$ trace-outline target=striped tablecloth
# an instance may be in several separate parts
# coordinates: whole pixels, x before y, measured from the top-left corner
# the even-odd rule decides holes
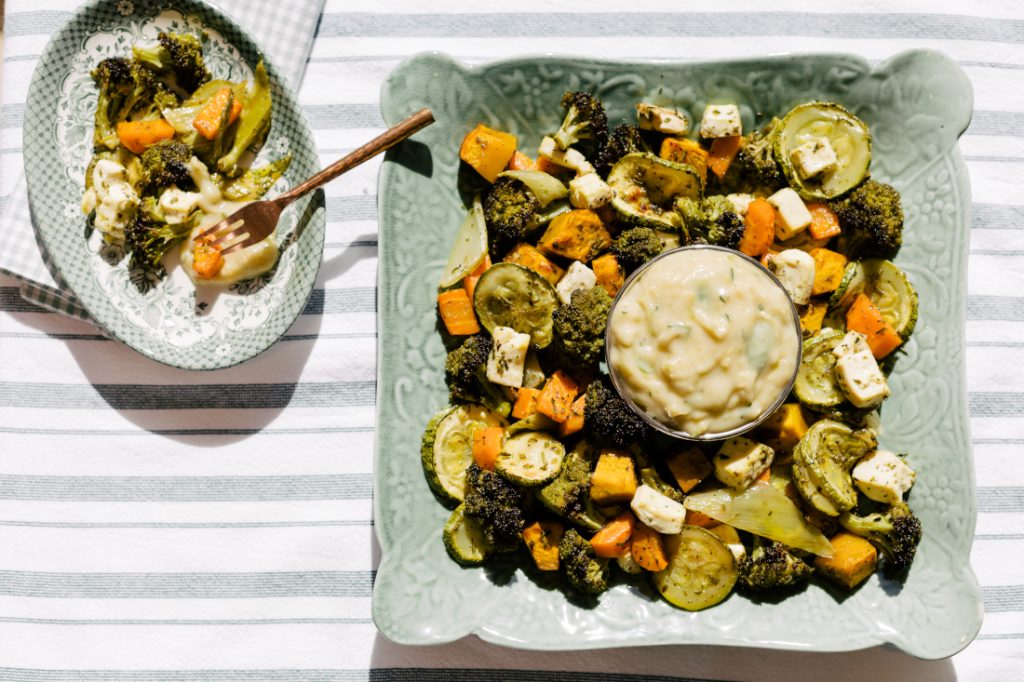
[[[375,361],[376,163],[368,163],[328,187],[328,237],[320,279],[307,308],[281,343],[248,364],[215,373],[190,373],[161,366],[100,335],[90,324],[35,308],[19,297],[17,280],[0,276],[0,680],[543,680],[1007,680],[1024,678],[1024,368],[1024,8],[1019,3],[888,0],[834,5],[806,0],[705,4],[695,14],[665,15],[683,4],[519,0],[510,8],[459,0],[424,7],[409,0],[373,3],[374,11],[352,11],[356,3],[328,0],[299,93],[325,163],[382,130],[377,101],[381,82],[401,59],[423,50],[440,50],[472,62],[547,51],[627,58],[703,59],[794,51],[849,51],[878,61],[911,46],[942,49],[960,63],[975,84],[976,118],[961,142],[970,169],[974,201],[968,292],[968,380],[980,513],[972,561],[984,587],[987,615],[980,639],[950,661],[922,662],[890,650],[821,655],[704,647],[610,650],[582,653],[529,653],[499,649],[473,639],[437,648],[401,648],[378,636],[370,619],[370,589],[377,557],[371,517]],[[0,116],[4,155],[19,153],[24,90],[7,88],[30,73],[47,38],[68,15],[74,3],[7,0]],[[0,180],[0,203],[6,201],[18,179],[6,169]]]

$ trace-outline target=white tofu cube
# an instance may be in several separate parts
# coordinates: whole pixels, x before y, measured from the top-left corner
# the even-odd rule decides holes
[[[852,353],[847,353],[838,358],[835,367],[835,375],[840,387],[850,402],[857,408],[871,408],[877,406],[891,394],[885,378],[878,366],[877,362],[870,351],[860,351]]]
[[[804,179],[811,178],[821,173],[835,169],[838,162],[837,156],[827,137],[821,137],[802,144],[792,151],[791,159],[799,175]]]
[[[902,500],[904,495],[913,485],[916,475],[903,459],[888,450],[877,450],[858,461],[852,472],[853,479],[858,488],[869,498],[875,501],[888,504],[893,504]]]
[[[677,111],[645,103],[636,104],[638,127],[644,130],[654,130],[669,135],[676,135],[681,136],[686,135],[689,129],[689,123],[685,116]]]
[[[680,532],[685,521],[686,510],[684,506],[645,484],[638,487],[632,499],[630,506],[637,518],[646,525],[661,533],[672,535]]]
[[[813,257],[807,253],[798,249],[787,249],[769,258],[768,267],[778,279],[795,304],[804,305],[809,302],[813,286],[815,271],[815,263]]]
[[[726,195],[726,199],[731,203],[737,213],[743,218],[746,214],[750,204],[754,199],[753,195],[745,193],[735,193]]]
[[[488,380],[495,384],[512,387],[521,387],[523,383],[526,356],[530,346],[531,338],[529,334],[519,333],[514,328],[498,326],[492,331],[493,347],[488,357],[486,373]]]
[[[715,475],[722,483],[737,490],[746,489],[766,470],[770,467],[774,456],[774,451],[771,447],[741,436],[726,439],[713,459]]]
[[[791,188],[787,187],[779,190],[767,199],[775,207],[777,214],[775,225],[776,236],[781,242],[791,238],[808,227],[813,219],[801,197]]]
[[[732,104],[710,104],[705,107],[700,126],[700,135],[704,138],[718,138],[738,136],[742,134],[742,126],[740,114],[738,107]]]
[[[608,184],[603,181],[597,173],[588,173],[577,177],[569,182],[569,195],[571,204],[576,208],[585,209],[599,208],[609,203],[614,196],[614,192]]]
[[[850,330],[834,348],[832,352],[838,358],[847,355],[864,351],[870,352],[870,348],[867,343],[866,336],[862,333]]]
[[[588,289],[596,286],[597,282],[595,273],[583,263],[579,261],[574,261],[569,267],[566,272],[556,285],[556,291],[563,303],[567,304],[571,302],[572,293],[577,290],[584,289]]]
[[[538,150],[538,155],[560,166],[571,169],[582,175],[594,172],[594,168],[579,151],[570,147],[564,151],[559,149],[553,137],[545,136]]]

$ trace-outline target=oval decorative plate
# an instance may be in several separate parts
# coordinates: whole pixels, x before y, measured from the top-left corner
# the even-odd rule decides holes
[[[324,244],[325,220],[323,192],[304,197],[285,212],[276,232],[283,252],[273,272],[226,288],[196,288],[179,266],[170,268],[169,276],[157,283],[130,269],[121,248],[104,244],[97,233],[89,234],[80,206],[85,170],[91,158],[96,89],[88,72],[105,57],[129,54],[133,43],[153,41],[159,31],[205,32],[204,58],[215,79],[252,79],[252,70],[263,55],[251,37],[218,9],[197,0],[115,2],[111,0],[95,0],[82,7],[50,40],[34,73],[24,114],[24,137],[26,182],[37,233],[57,272],[93,318],[114,337],[147,356],[166,364],[189,369],[218,369],[250,359],[276,342],[302,311],[315,283]],[[274,102],[270,134],[255,163],[292,153],[292,164],[271,193],[280,193],[318,170],[318,159],[310,130],[296,101],[271,63],[266,63]]]
[[[379,367],[375,486],[375,529],[383,552],[373,590],[373,616],[379,629],[393,641],[415,644],[443,643],[471,634],[508,646],[536,649],[578,649],[669,644],[710,644],[838,652],[888,643],[921,658],[946,658],[970,643],[981,625],[981,591],[968,562],[976,515],[966,402],[963,343],[970,194],[967,171],[956,141],[971,119],[973,89],[955,62],[936,52],[912,51],[874,66],[853,55],[801,55],[704,63],[630,63],[555,56],[523,58],[469,68],[437,53],[417,56],[397,67],[382,88],[382,111],[389,125],[423,105],[432,108],[437,122],[417,137],[419,144],[395,148],[380,175]],[[563,90],[594,91],[605,103],[613,124],[633,118],[633,103],[641,100],[681,107],[696,121],[708,101],[738,101],[746,130],[801,102],[819,98],[841,102],[870,124],[873,135],[872,174],[901,190],[907,222],[898,264],[908,272],[921,297],[918,328],[890,379],[894,394],[882,412],[885,445],[896,452],[911,452],[919,476],[910,498],[924,525],[922,545],[904,586],[874,576],[854,593],[839,595],[817,584],[778,603],[751,600],[737,593],[707,611],[686,613],[659,599],[644,579],[619,583],[595,600],[582,599],[558,589],[559,580],[541,576],[529,565],[499,558],[489,567],[464,569],[447,558],[440,533],[448,513],[434,498],[423,478],[418,445],[426,420],[449,400],[443,378],[444,348],[436,328],[435,289],[454,235],[465,213],[456,190],[461,138],[478,122],[515,133],[523,149],[536,149],[543,134],[559,126]]]

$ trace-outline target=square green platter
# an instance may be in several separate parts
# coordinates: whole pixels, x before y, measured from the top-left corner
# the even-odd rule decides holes
[[[373,617],[382,634],[401,644],[438,644],[474,634],[487,641],[513,647],[551,650],[675,644],[712,644],[817,651],[846,651],[887,644],[923,659],[944,658],[964,648],[979,631],[982,615],[980,589],[968,562],[976,515],[965,389],[963,344],[970,192],[967,171],[956,142],[972,118],[972,88],[964,73],[948,58],[936,52],[911,51],[874,66],[850,54],[794,55],[749,60],[699,63],[626,63],[556,56],[522,58],[469,68],[435,52],[416,56],[398,66],[382,87],[382,114],[389,125],[422,107],[431,107],[438,122],[391,152],[380,174],[379,364],[375,486],[375,526],[382,552],[373,592]],[[906,215],[905,243],[897,259],[921,295],[918,327],[890,379],[893,395],[884,405],[881,441],[888,449],[907,453],[919,476],[910,497],[923,522],[924,537],[914,566],[902,588],[875,576],[851,595],[839,595],[817,585],[779,602],[754,601],[735,593],[719,606],[692,614],[660,600],[641,580],[619,584],[590,602],[566,593],[558,581],[512,561],[466,570],[447,558],[440,534],[449,512],[434,500],[421,472],[420,435],[429,416],[448,403],[443,377],[444,348],[435,326],[436,285],[455,232],[465,213],[457,188],[459,142],[477,122],[517,134],[521,149],[536,149],[544,132],[558,128],[563,90],[592,90],[604,101],[612,124],[633,119],[632,105],[640,100],[682,108],[696,121],[708,101],[739,102],[746,131],[808,99],[840,101],[869,124],[873,135],[872,175],[900,189]]]

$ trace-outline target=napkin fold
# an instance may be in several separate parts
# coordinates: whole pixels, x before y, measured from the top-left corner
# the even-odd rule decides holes
[[[0,271],[19,280],[21,297],[34,304],[55,312],[89,321],[89,315],[70,291],[39,241],[33,223],[23,171],[23,157],[19,141],[18,148],[0,156],[0,171],[4,176],[17,178],[8,196],[0,198],[0,245]],[[249,32],[266,55],[293,88],[297,89],[301,82],[325,0],[220,0],[219,7]],[[3,69],[4,88],[0,93],[0,108],[4,113],[15,112],[17,129],[20,129],[24,98],[31,75],[15,68],[16,61],[5,59]]]

